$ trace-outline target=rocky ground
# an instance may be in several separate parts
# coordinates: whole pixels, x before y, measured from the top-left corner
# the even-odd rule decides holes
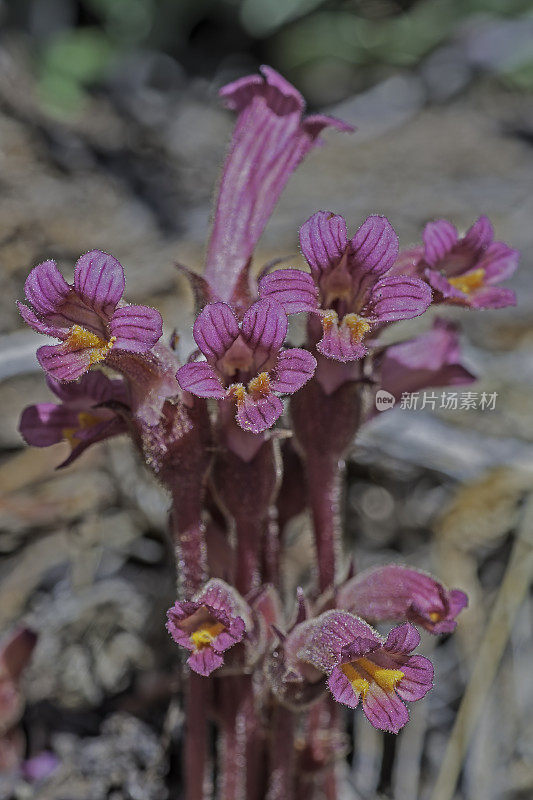
[[[232,124],[204,82],[163,92],[144,86],[94,97],[79,118],[60,122],[45,116],[36,101],[23,50],[7,45],[0,53],[0,262],[1,266],[0,461],[0,620],[5,632],[22,620],[39,632],[39,642],[24,685],[28,705],[23,721],[29,756],[49,749],[61,763],[41,785],[19,778],[0,778],[0,797],[57,800],[160,800],[177,792],[181,717],[175,653],[162,626],[164,609],[173,601],[174,581],[165,533],[166,497],[137,463],[126,441],[93,449],[67,471],[53,471],[64,456],[63,448],[25,450],[16,429],[21,407],[49,396],[34,358],[36,338],[23,328],[14,305],[30,266],[53,256],[68,270],[81,252],[96,247],[113,252],[127,268],[127,299],[152,303],[161,309],[168,333],[179,327],[184,354],[190,340],[190,298],[173,265],[176,260],[200,268],[212,193]],[[524,252],[523,267],[513,284],[519,293],[519,307],[508,311],[445,314],[461,321],[468,361],[481,378],[474,390],[498,393],[495,411],[389,411],[360,434],[349,465],[346,544],[361,566],[396,559],[429,569],[449,584],[467,589],[472,601],[453,640],[423,642],[436,664],[437,686],[399,738],[378,735],[358,714],[353,725],[354,752],[346,766],[346,798],[525,800],[533,790],[531,701],[532,608],[527,596],[532,574],[533,404],[532,251],[533,117],[523,95],[509,93],[486,79],[474,80],[453,99],[429,103],[422,79],[412,74],[392,79],[332,111],[360,126],[354,137],[327,134],[327,146],[313,153],[291,182],[258,250],[258,264],[281,254],[296,260],[297,227],[317,208],[334,208],[357,226],[363,216],[376,211],[388,215],[406,246],[418,238],[426,220],[445,215],[464,228],[482,211],[493,219],[498,236]],[[306,532],[295,526],[287,569],[298,569]],[[428,325],[422,320],[399,328],[402,336]]]

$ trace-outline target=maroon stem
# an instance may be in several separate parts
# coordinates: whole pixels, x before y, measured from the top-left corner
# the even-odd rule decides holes
[[[205,526],[202,519],[202,506],[203,494],[200,486],[193,487],[188,491],[181,485],[172,492],[172,505],[170,513],[170,529],[176,552],[176,563],[181,596],[189,598],[200,588],[207,578],[207,551],[205,539]]]
[[[269,783],[266,800],[294,800],[295,794],[295,749],[294,744],[295,724],[295,716],[293,712],[279,705],[274,710],[271,728],[271,743],[269,773]]]
[[[260,520],[242,518],[235,521],[237,542],[236,552],[235,583],[237,589],[242,595],[246,595],[250,590],[256,588],[260,581],[259,559],[263,534],[263,525]]]
[[[221,739],[219,748],[220,800],[260,800],[263,795],[262,788],[264,783],[262,770],[263,758],[262,738],[251,677],[246,676],[220,678],[218,685],[221,692],[220,702],[221,718]]]
[[[342,478],[344,470],[344,462],[331,457],[327,454],[321,459],[316,453],[311,457],[307,459],[306,468],[309,496],[309,504],[313,520],[317,558],[319,589],[321,593],[334,585],[341,540],[340,512],[342,488]]]
[[[208,680],[190,671],[188,682],[188,691],[186,707],[186,729],[184,753],[186,786],[185,800],[205,800],[212,796],[212,789],[207,774],[208,760]]]

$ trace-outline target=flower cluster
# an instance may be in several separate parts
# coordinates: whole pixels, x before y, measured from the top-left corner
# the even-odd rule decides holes
[[[398,237],[387,217],[370,215],[349,239],[345,219],[330,211],[318,211],[300,226],[300,247],[309,269],[265,267],[257,279],[251,267],[255,246],[292,171],[317,143],[323,129],[352,130],[340,121],[320,115],[306,117],[303,97],[275,71],[265,67],[262,75],[243,78],[221,90],[224,101],[239,116],[222,175],[203,277],[182,266],[192,283],[199,309],[192,331],[197,348],[183,364],[163,341],[161,315],[150,307],[124,304],[125,275],[117,259],[96,249],[80,257],[70,285],[51,260],[30,271],[19,313],[33,329],[60,342],[41,346],[37,356],[58,401],[29,406],[21,416],[20,431],[29,444],[42,447],[66,440],[72,448],[64,467],[95,442],[128,433],[145,462],[168,489],[171,499],[169,527],[175,545],[180,597],[168,611],[167,629],[191,669],[188,688],[191,739],[185,744],[187,780],[201,798],[207,759],[207,721],[214,720],[234,761],[247,766],[236,776],[222,756],[219,782],[223,796],[289,798],[305,792],[304,769],[333,798],[335,763],[343,751],[342,720],[332,701],[353,709],[360,704],[372,726],[396,734],[409,719],[406,703],[422,699],[433,685],[433,667],[428,659],[414,652],[421,640],[415,625],[432,634],[450,634],[468,600],[462,590],[448,590],[430,574],[392,563],[343,579],[340,512],[344,459],[360,426],[376,415],[368,401],[381,388],[397,399],[429,387],[467,385],[476,378],[463,362],[457,326],[440,317],[425,334],[385,345],[381,334],[396,322],[421,316],[432,306],[459,305],[474,309],[514,305],[514,292],[497,284],[513,275],[519,254],[495,238],[489,220],[482,215],[461,238],[450,221],[428,223],[421,244],[400,252]],[[287,523],[306,510],[312,523],[315,548],[305,592],[300,589],[294,618],[287,615],[294,586],[288,586],[283,562]],[[299,348],[291,345],[290,315],[305,314],[306,338]],[[269,788],[263,790],[255,784],[259,758],[270,765]],[[383,636],[370,626],[397,623]]]

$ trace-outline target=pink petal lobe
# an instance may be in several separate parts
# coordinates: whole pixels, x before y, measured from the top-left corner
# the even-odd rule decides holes
[[[359,360],[369,351],[362,341],[353,341],[349,327],[342,325],[334,324],[325,330],[322,339],[318,344],[317,349],[321,354],[328,358],[345,363]]]
[[[288,326],[288,321],[286,313],[278,303],[268,299],[261,299],[253,304],[248,310],[243,318],[241,333],[246,344],[254,351],[264,354],[265,360],[268,355],[276,352],[282,345],[286,335]]]
[[[124,271],[120,263],[112,256],[99,250],[92,250],[79,258],[76,264],[74,274],[74,288],[83,301],[91,308],[106,314],[110,314],[123,296],[125,285]]]
[[[26,280],[24,288],[25,296],[38,314],[46,315],[55,312],[69,293],[70,287],[58,269],[54,260],[48,260],[38,265],[32,269]]]
[[[46,447],[62,441],[65,437],[64,430],[70,428],[75,428],[78,424],[78,417],[77,412],[67,409],[54,403],[42,403],[26,407],[23,412],[19,424],[19,431],[28,445],[39,447]]]
[[[282,350],[278,356],[271,385],[272,391],[282,394],[292,394],[300,389],[313,376],[317,363],[315,358],[308,351],[296,348]]]
[[[397,259],[399,251],[399,244],[397,234],[388,219],[384,216],[372,215],[366,219],[350,242],[348,254],[349,267],[353,273],[371,273],[377,276],[381,275],[391,269]]]
[[[318,308],[318,289],[311,275],[301,270],[293,269],[278,269],[262,278],[259,283],[258,289],[260,297],[277,302],[284,310],[286,314],[290,314],[307,311],[312,312]]]
[[[191,362],[182,366],[178,371],[176,376],[182,389],[200,397],[210,397],[222,399],[226,396],[226,391],[222,385],[216,372],[207,362]]]
[[[115,310],[111,319],[109,327],[111,336],[116,337],[114,348],[131,352],[143,353],[152,348],[158,341],[162,334],[162,319],[159,311],[151,307],[140,305],[126,305]]]
[[[256,434],[261,433],[271,427],[279,418],[283,412],[283,403],[275,394],[270,394],[266,397],[255,400],[247,394],[244,400],[237,408],[236,419],[241,428],[246,431]]]
[[[206,647],[203,649],[192,653],[187,660],[187,664],[191,670],[204,677],[208,676],[215,670],[224,664],[224,659],[220,654],[215,652],[211,647]]]
[[[368,720],[374,727],[387,732],[396,733],[409,721],[409,713],[406,707],[395,692],[386,692],[373,681],[362,703],[364,713]]]
[[[346,250],[348,240],[345,220],[341,216],[325,211],[319,211],[306,221],[300,230],[300,244],[302,252],[312,270],[317,273],[333,268],[340,260]]]
[[[488,284],[498,283],[511,277],[517,269],[520,256],[519,251],[512,249],[502,242],[493,242],[486,250],[477,267],[485,270],[485,282]]]
[[[348,678],[340,667],[335,667],[332,671],[327,682],[330,690],[335,700],[353,709],[357,707],[361,697],[360,693],[356,692]]]
[[[370,297],[365,310],[368,316],[373,317],[380,322],[390,322],[405,319],[411,319],[424,313],[431,303],[432,295],[430,287],[423,281],[413,277],[403,276],[384,277],[375,284],[371,291]]]
[[[193,329],[194,340],[209,362],[215,362],[224,356],[239,335],[239,326],[232,310],[226,303],[219,302],[206,305],[196,319]]]
[[[90,352],[87,348],[80,350],[69,352],[64,352],[61,345],[45,345],[38,349],[37,354],[37,358],[40,364],[45,371],[54,378],[60,381],[72,381],[82,376],[89,368],[91,364],[90,356]]]
[[[398,662],[398,668],[405,674],[396,687],[396,691],[399,697],[406,701],[415,701],[423,698],[433,686],[434,670],[431,661],[425,657],[420,655],[415,655]]]
[[[458,239],[458,235],[455,226],[446,220],[440,220],[427,224],[424,229],[423,238],[425,249],[424,257],[426,262],[429,266],[434,267],[448,255],[457,243]]]

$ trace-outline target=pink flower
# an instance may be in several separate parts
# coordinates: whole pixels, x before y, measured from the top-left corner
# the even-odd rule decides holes
[[[188,667],[202,676],[207,676],[224,663],[223,653],[241,641],[250,625],[249,610],[245,602],[236,591],[222,580],[212,579],[195,596],[191,601],[177,602],[167,613],[167,629],[174,641],[192,653],[187,660]]]
[[[352,239],[348,240],[345,220],[340,216],[322,211],[312,216],[300,229],[300,244],[311,270],[311,275],[297,270],[283,270],[263,278],[259,285],[260,296],[275,299],[289,313],[304,311],[319,313],[322,324],[322,334],[317,348],[322,355],[340,362],[351,362],[361,358],[369,351],[364,340],[375,332],[378,325],[402,319],[409,319],[423,313],[431,303],[431,290],[420,278],[398,275],[388,275],[398,256],[398,241],[395,231],[385,217],[369,216]]]
[[[261,69],[263,76],[254,75],[240,79],[224,87],[220,93],[227,107],[239,113],[217,198],[213,228],[208,248],[205,277],[215,297],[227,301],[232,301],[240,277],[249,265],[254,249],[289,177],[307,153],[317,144],[320,132],[327,126],[350,132],[352,127],[336,119],[321,115],[303,116],[305,105],[303,98],[297,90],[272,68],[264,65]]]
[[[298,655],[301,660],[310,664],[318,671],[328,676],[328,687],[335,700],[354,709],[361,702],[364,713],[373,726],[382,730],[397,733],[409,720],[409,713],[403,701],[414,701],[422,698],[433,686],[433,666],[426,657],[411,654],[420,642],[420,636],[415,628],[408,623],[393,628],[385,640],[363,620],[345,611],[333,610],[324,613],[312,623],[305,643]]]
[[[98,250],[93,250],[81,256],[75,265],[74,284],[68,284],[53,261],[42,262],[32,270],[25,283],[25,294],[30,306],[18,304],[21,315],[34,330],[61,340],[61,344],[41,347],[37,353],[38,360],[47,373],[59,381],[72,381],[84,374],[92,364],[104,361],[111,352],[144,353],[156,344],[162,334],[162,321],[159,312],[147,306],[119,305],[124,292],[125,282],[123,268],[115,258]]]
[[[24,410],[19,423],[19,430],[27,444],[38,447],[46,447],[64,440],[68,441],[72,448],[71,454],[60,466],[67,466],[80,456],[83,451],[93,444],[123,433],[127,432],[127,425],[110,407],[103,407],[103,403],[116,403],[128,407],[128,396],[123,380],[110,380],[103,373],[96,371],[85,375],[77,382],[63,384],[48,375],[47,382],[50,389],[61,401],[61,403],[42,403],[30,406]]]
[[[177,377],[182,389],[200,397],[235,400],[236,406],[236,419],[242,430],[260,433],[273,425],[283,412],[283,405],[278,395],[293,394],[312,377],[317,361],[308,351],[301,349],[283,349],[282,345],[286,335],[288,323],[286,314],[277,303],[267,300],[259,300],[249,308],[240,324],[231,308],[222,302],[207,305],[196,319],[193,331],[195,341],[207,360],[185,364],[178,370]]]
[[[415,392],[430,387],[464,385],[475,381],[475,376],[463,365],[457,329],[453,323],[442,319],[434,320],[432,329],[413,339],[386,347],[375,359],[375,371],[379,386],[389,392],[398,400],[406,392]]]
[[[468,599],[465,593],[456,589],[450,591],[429,574],[413,569],[397,565],[388,565],[363,572],[351,579],[339,589],[336,600],[336,606],[358,615],[368,621],[375,623],[387,620],[406,620],[416,624],[435,634],[452,632],[457,624],[455,619],[462,609],[467,606]]]
[[[495,233],[487,216],[481,216],[472,226],[463,237],[459,238],[456,228],[447,220],[440,220],[426,225],[423,235],[424,244],[423,263],[426,267],[425,276],[441,300],[475,308],[498,308],[515,305],[516,297],[512,290],[495,285],[512,276],[518,265],[519,253],[502,242],[493,241]]]

